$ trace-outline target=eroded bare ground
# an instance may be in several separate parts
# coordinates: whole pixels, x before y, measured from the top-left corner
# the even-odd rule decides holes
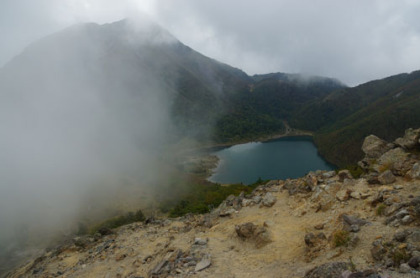
[[[10,277],[303,277],[311,278],[320,277],[420,277],[420,170],[418,155],[398,155],[386,161],[400,146],[394,145],[375,153],[379,158],[368,157],[373,145],[378,143],[375,138],[371,149],[364,145],[367,156],[365,166],[368,172],[362,178],[354,179],[348,171],[333,172],[317,171],[299,179],[282,181],[272,181],[255,189],[251,195],[230,196],[215,210],[208,214],[172,219],[149,220],[144,223],[134,223],[113,231],[104,230],[92,237],[78,238],[47,253],[10,274]]]
[[[376,239],[391,240],[396,232],[408,229],[418,228],[418,214],[415,222],[397,227],[385,224],[387,217],[375,215],[378,208],[371,205],[379,194],[386,194],[400,203],[413,201],[409,196],[419,196],[420,181],[404,181],[400,178],[393,185],[370,187],[364,179],[339,182],[336,176],[327,181],[333,181],[326,190],[323,189],[316,193],[300,193],[290,196],[287,190],[281,190],[287,182],[273,183],[266,187],[259,188],[249,199],[243,198],[244,208],[226,205],[235,202],[238,198],[224,203],[227,207],[204,216],[194,216],[173,220],[156,220],[150,224],[137,223],[122,227],[112,234],[69,244],[46,254],[34,264],[31,263],[10,276],[38,277],[148,277],[153,275],[163,277],[177,276],[184,277],[273,277],[303,277],[307,271],[315,266],[334,261],[352,262],[357,269],[365,269],[374,267],[375,261],[371,254],[372,244]],[[347,242],[348,246],[334,247],[332,236],[334,232],[344,229],[342,214],[354,216],[369,221],[356,232],[349,232],[349,236],[360,238],[354,243]],[[238,236],[235,226],[250,222],[266,230],[267,236],[258,246],[258,235],[251,234],[247,237],[242,238]],[[305,243],[305,235],[322,233],[326,236],[318,246]],[[356,199],[351,197],[342,201],[337,200],[336,193],[342,190],[360,193],[363,197]],[[264,206],[257,196],[266,197],[267,192],[278,200],[270,207]],[[205,269],[195,272],[197,265],[206,255],[212,264]],[[406,249],[408,245],[401,242],[401,249]],[[319,208],[320,202],[327,206]],[[394,203],[385,209],[390,209]]]

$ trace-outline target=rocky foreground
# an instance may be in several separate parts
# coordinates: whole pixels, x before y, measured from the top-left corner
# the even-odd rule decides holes
[[[405,136],[392,143],[388,143],[372,135],[365,139],[363,147],[366,156],[359,164],[365,171],[360,178],[354,178],[348,170],[326,172],[322,171],[312,172],[301,178],[290,180],[274,180],[255,189],[252,194],[228,197],[217,209],[206,215],[191,215],[176,219],[149,219],[143,223],[135,223],[112,230],[103,229],[93,236],[80,237],[49,252],[9,274],[8,277],[258,277],[340,277],[344,278],[365,277],[373,278],[398,277],[420,277],[420,130],[408,129]]]

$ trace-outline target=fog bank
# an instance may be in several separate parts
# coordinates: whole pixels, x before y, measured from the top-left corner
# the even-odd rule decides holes
[[[71,27],[60,33],[52,35],[33,44],[0,70],[0,228],[0,249],[6,252],[24,247],[28,249],[34,241],[38,243],[57,235],[70,234],[81,215],[87,215],[91,211],[99,211],[110,205],[116,196],[125,188],[120,185],[127,184],[137,187],[158,185],[170,178],[165,173],[166,162],[171,159],[169,153],[165,152],[166,143],[172,139],[173,124],[170,118],[170,109],[173,99],[171,90],[158,74],[165,65],[164,57],[154,57],[156,64],[148,64],[153,49],[176,43],[175,39],[157,26],[151,23],[126,20],[108,25],[84,24]]]

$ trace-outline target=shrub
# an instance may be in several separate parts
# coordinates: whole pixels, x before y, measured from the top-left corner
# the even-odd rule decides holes
[[[410,257],[406,252],[404,249],[396,249],[392,254],[392,259],[394,263],[394,266],[399,266],[401,262],[407,262]]]
[[[360,165],[354,164],[356,165],[351,165],[346,167],[345,169],[349,170],[353,177],[355,178],[359,178],[365,173],[364,169],[359,166]]]
[[[226,186],[221,186],[223,185],[213,183],[203,184],[190,184],[190,192],[182,197],[177,203],[173,205],[166,203],[162,203],[160,207],[162,212],[169,212],[169,217],[179,217],[189,213],[198,214],[207,213],[213,208],[218,206],[230,195],[238,195],[242,192],[249,193],[259,185],[268,182],[259,178],[256,182],[248,186],[241,184],[234,184]]]
[[[90,234],[95,234],[99,229],[103,228],[107,228],[112,229],[125,225],[136,222],[141,222],[145,220],[145,216],[141,210],[139,210],[134,213],[133,212],[129,212],[124,215],[114,217],[106,220],[94,226],[90,229]]]
[[[344,246],[348,246],[347,245],[350,240],[349,232],[347,231],[341,230],[337,230],[339,231],[335,231],[332,236],[332,243],[334,247]]]
[[[386,205],[382,204],[380,204],[376,209],[376,215],[381,216],[385,215],[384,214],[384,211],[386,207]]]

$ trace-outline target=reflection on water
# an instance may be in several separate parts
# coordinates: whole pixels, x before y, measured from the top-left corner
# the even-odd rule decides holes
[[[248,143],[235,145],[226,149],[224,149],[228,152],[240,152],[249,151],[256,148],[257,147],[261,144],[263,143],[259,142],[250,142],[252,143]]]

